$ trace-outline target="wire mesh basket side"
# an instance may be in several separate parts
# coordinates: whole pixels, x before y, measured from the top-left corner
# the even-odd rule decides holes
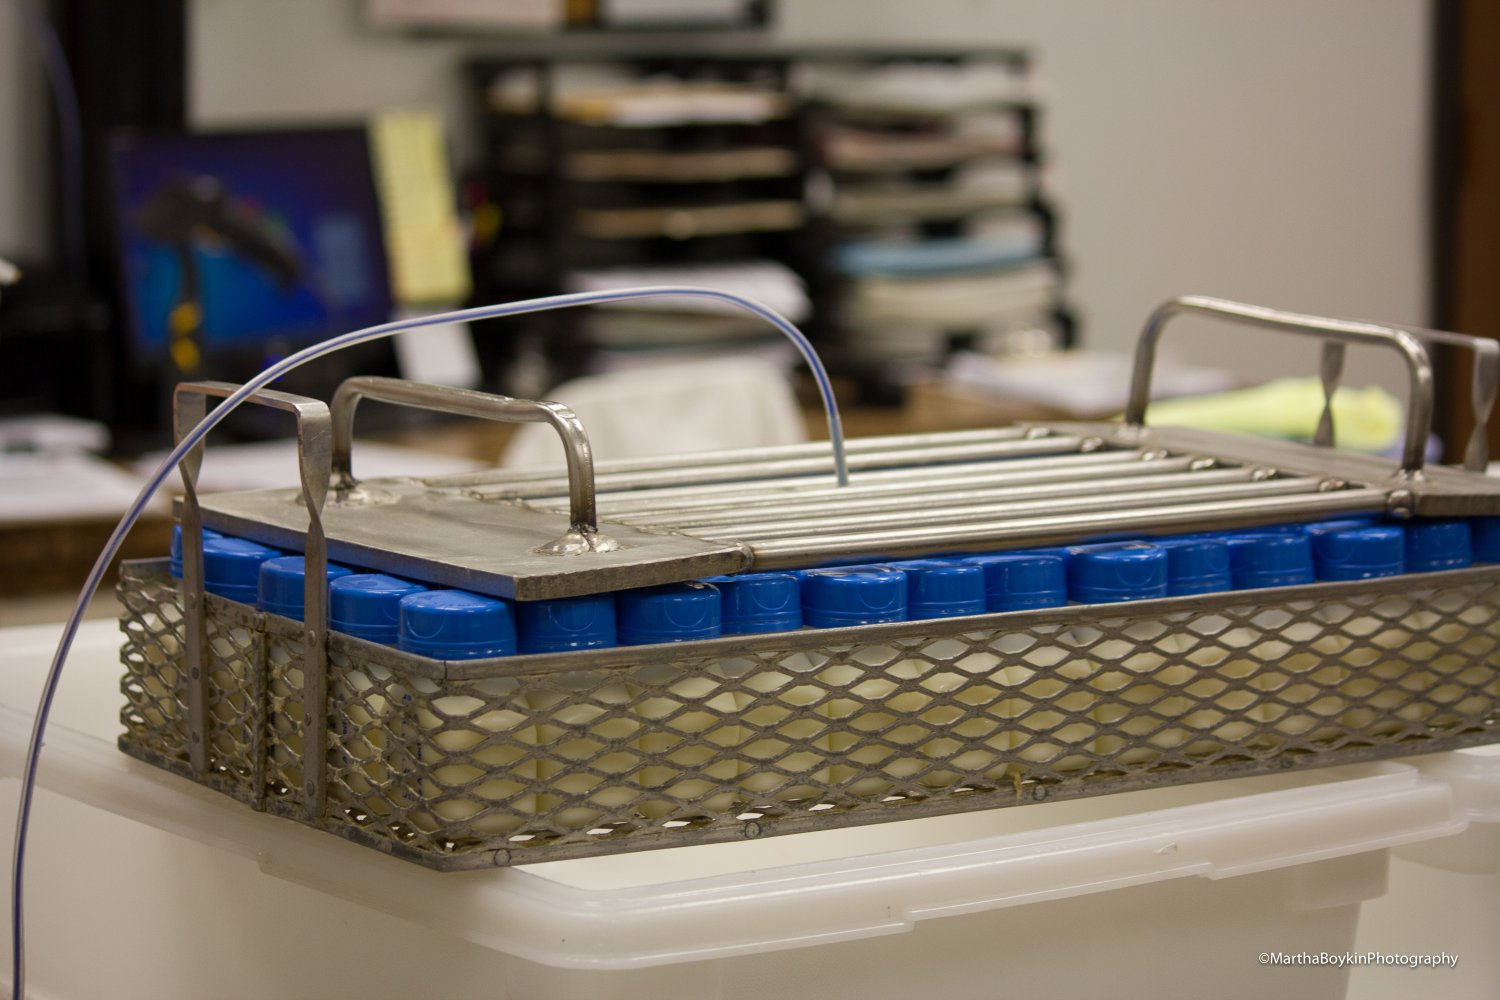
[[[312,819],[297,784],[304,751],[297,624],[262,614],[266,808],[434,868],[480,867],[808,830],[1446,749],[1494,741],[1500,716],[1500,569],[1363,584],[1215,595],[1211,598],[985,617],[968,633],[935,623],[911,623],[838,636],[798,633],[777,642],[688,646],[643,650],[636,660],[532,657],[464,671],[336,634],[329,642],[326,813]],[[127,736],[144,729],[142,672],[171,658],[139,651],[145,622],[127,630]],[[172,746],[171,724],[154,746]]]
[[[120,684],[125,700],[120,714],[126,737],[149,747],[166,758],[187,762],[189,754],[187,715],[187,681],[183,670],[182,653],[185,628],[179,596],[170,582],[122,575],[116,590],[121,607],[120,626],[125,639],[120,654],[125,671]]]
[[[367,831],[392,821],[404,843],[454,856],[504,849],[517,858],[604,852],[630,843],[738,838],[747,822],[803,828],[962,808],[1103,791],[1436,749],[1441,741],[1490,740],[1500,704],[1500,591],[1490,581],[1406,593],[1364,593],[1332,601],[1242,594],[1215,607],[1141,617],[1125,609],[1082,625],[1034,624],[935,638],[913,635],[808,650],[661,661],[614,669],[541,672],[468,681],[401,676],[400,654],[392,654],[386,691],[401,690],[404,702],[380,694],[389,722],[379,725],[366,695],[331,712],[355,733],[384,728],[383,745],[408,749],[366,813]],[[369,784],[348,769],[333,780],[350,792]],[[336,665],[332,691],[359,689],[339,679]]]

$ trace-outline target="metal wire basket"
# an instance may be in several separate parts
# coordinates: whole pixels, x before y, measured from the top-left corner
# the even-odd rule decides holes
[[[301,430],[304,489],[196,500],[196,456],[185,464],[183,581],[168,577],[165,561],[129,564],[122,575],[125,752],[269,811],[436,869],[455,870],[764,836],[1455,748],[1493,741],[1500,707],[1500,566],[1383,579],[559,654],[442,663],[327,631],[322,568],[329,554],[451,583],[509,581],[513,593],[550,596],[854,552],[877,554],[1006,547],[1085,534],[1107,524],[1150,532],[1326,516],[1329,512],[1500,513],[1500,490],[1475,474],[1421,468],[1419,451],[1399,466],[1313,448],[1255,445],[1215,435],[1149,434],[1138,423],[1082,434],[1071,430],[862,443],[867,478],[846,488],[877,516],[829,541],[814,517],[735,535],[733,527],[674,536],[646,555],[613,553],[596,538],[655,536],[690,510],[697,524],[774,525],[774,517],[732,515],[738,505],[818,504],[827,477],[786,467],[804,453],[604,471],[604,510],[646,511],[645,526],[595,521],[592,467],[560,480],[500,476],[458,484],[356,483],[348,473],[347,404],[343,423],[314,401],[266,393],[260,400],[296,412]],[[308,563],[305,624],[203,593],[200,521],[284,545],[298,508]],[[391,534],[388,550],[369,544],[387,513],[410,518],[414,502],[428,515],[506,506],[536,521],[521,534],[577,543],[501,556],[482,567],[437,559],[429,549],[462,543]],[[1182,461],[1181,473],[1245,472],[1186,489],[1231,489],[1228,497],[1183,497],[1178,480],[1100,494],[1098,465]],[[493,412],[496,403],[362,379],[352,391]],[[928,504],[923,527],[893,530],[891,520],[911,519],[910,490],[941,496],[944,473],[965,480],[964,503]],[[1035,515],[1004,508],[1016,490],[1084,497],[1072,512]],[[971,471],[965,449],[1064,438],[1073,444],[1026,458],[1005,447]],[[1414,405],[1431,404],[1426,354],[1410,333],[1402,347],[1413,359]],[[910,452],[943,452],[915,480]],[[559,483],[570,488],[566,515],[546,508]],[[178,398],[192,403],[225,387],[187,386]],[[1309,484],[1306,466],[1315,459],[1339,468]],[[1244,488],[1281,482],[1270,495]]]

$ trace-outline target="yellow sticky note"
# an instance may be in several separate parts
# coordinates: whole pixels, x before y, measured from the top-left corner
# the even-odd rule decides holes
[[[368,127],[375,177],[384,219],[384,235],[391,272],[393,296],[398,303],[409,305],[457,302],[467,298],[471,286],[463,230],[455,211],[453,191],[441,123],[435,114],[424,112],[397,112],[378,115]]]

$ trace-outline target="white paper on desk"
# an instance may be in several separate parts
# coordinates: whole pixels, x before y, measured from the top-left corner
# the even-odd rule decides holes
[[[476,352],[466,324],[448,322],[394,335],[394,347],[401,375],[406,379],[443,385],[472,388],[479,384],[481,372]],[[402,319],[423,314],[424,310],[398,310],[397,317]]]
[[[970,352],[959,352],[950,360],[943,379],[951,385],[1000,397],[1043,404],[1080,417],[1100,417],[1122,412],[1127,402],[1133,358],[1123,353],[1099,351],[1061,351],[1026,357],[993,357]],[[1156,399],[1221,392],[1238,386],[1233,371],[1184,365],[1161,358],[1154,369],[1151,398]]]
[[[91,455],[65,452],[51,453],[24,452],[20,453],[0,453],[0,524],[11,525],[93,519],[113,519],[122,515],[139,492],[145,478]],[[157,504],[163,506],[166,502],[158,497]]]
[[[200,493],[210,493],[270,488],[294,487],[299,484],[296,441],[284,440],[207,447],[199,485]],[[469,471],[487,466],[483,462],[421,450],[355,439],[353,450],[353,469],[361,479],[391,476],[428,477]],[[163,452],[142,457],[132,466],[144,473],[154,469],[167,454]],[[178,491],[180,481],[172,480],[164,487],[168,491]]]

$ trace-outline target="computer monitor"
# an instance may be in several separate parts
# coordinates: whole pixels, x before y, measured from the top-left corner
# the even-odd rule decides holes
[[[295,349],[342,332],[388,320],[392,305],[392,292],[369,141],[364,127],[117,137],[111,146],[111,163],[125,325],[131,355],[140,369],[171,372],[171,380],[204,377],[242,379]]]

